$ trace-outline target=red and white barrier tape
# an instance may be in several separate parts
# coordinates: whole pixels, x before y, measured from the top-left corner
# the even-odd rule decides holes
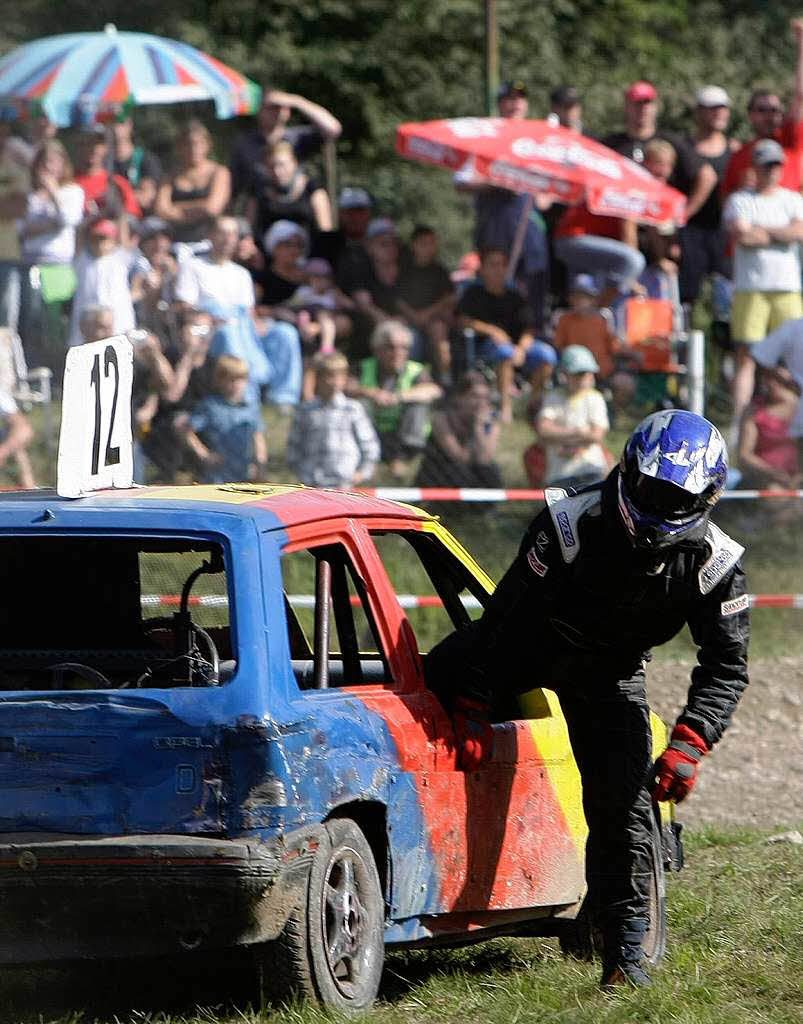
[[[180,607],[181,597],[177,594],[171,595],[143,594],[140,599],[142,607]],[[191,595],[188,601],[189,607],[228,607],[228,597],[224,595]]]
[[[359,493],[392,500],[411,503],[426,501],[453,502],[491,502],[544,501],[544,489],[510,489],[378,487],[359,489]],[[725,499],[803,499],[803,489],[778,491],[777,490],[726,490],[721,497]]]
[[[788,608],[803,609],[803,594],[749,594],[750,606],[754,608]],[[400,594],[397,598],[402,608],[419,608],[442,607],[443,601],[436,595],[422,595]],[[141,604],[145,607],[178,607],[180,603],[180,595],[167,595],[147,594],[141,596]],[[189,597],[189,606],[194,607],[225,607],[229,603],[226,595],[199,595]],[[316,598],[312,595],[293,594],[288,596],[289,603],[294,607],[305,608],[314,608]],[[465,608],[478,609],[481,605],[473,595],[461,598]],[[359,598],[354,595],[351,599],[354,604],[359,603]]]

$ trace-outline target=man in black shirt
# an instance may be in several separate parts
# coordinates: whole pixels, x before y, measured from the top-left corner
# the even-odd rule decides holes
[[[696,95],[695,119],[696,129],[693,136],[687,139],[687,145],[712,167],[716,176],[716,181],[707,198],[697,211],[687,218],[687,223],[680,233],[682,252],[680,271],[680,296],[683,303],[694,303],[706,276],[716,273],[730,278],[730,260],[726,258],[727,240],[721,224],[722,198],[718,185],[724,176],[735,146],[726,134],[730,118],[731,102],[726,90],[714,85],[708,85],[699,89]]]
[[[145,453],[158,469],[160,481],[171,481],[189,455],[182,441],[182,431],[187,427],[190,410],[212,392],[212,362],[208,358],[208,352],[214,329],[214,320],[208,312],[190,307],[181,314],[176,340],[165,347],[164,356],[173,371],[170,386],[161,394],[158,409],[142,442]]]
[[[457,311],[461,327],[474,332],[477,337],[475,356],[496,368],[498,386],[501,400],[500,415],[502,422],[512,422],[512,396],[514,367],[522,366],[530,370],[528,354],[534,345],[533,314],[520,294],[507,286],[506,281],[508,256],[504,251],[497,249],[481,250],[480,282],[469,287],[458,302]],[[472,353],[466,352],[466,363],[472,363]]]
[[[449,274],[438,258],[439,241],[434,229],[425,225],[417,225],[410,238],[411,259],[402,269],[398,284],[398,306],[407,321],[427,338],[429,351],[437,379],[442,383],[448,383],[451,378],[451,358],[449,342],[449,332],[452,325],[455,301],[454,288]]]
[[[314,242],[313,255],[325,257],[334,267],[337,286],[346,293],[352,290],[355,283],[365,279],[370,273],[370,259],[365,244],[365,234],[373,216],[373,202],[368,192],[360,186],[347,186],[342,189],[338,198],[338,228],[331,232],[319,233]]]
[[[625,94],[625,130],[607,136],[601,140],[608,147],[638,163],[644,163],[644,147],[654,139],[659,138],[669,142],[676,151],[677,157],[674,171],[668,183],[687,195],[687,217],[691,217],[699,210],[710,194],[717,181],[716,173],[707,161],[675,133],[657,130],[658,94],[654,86],[647,81],[638,81],[629,87]]]

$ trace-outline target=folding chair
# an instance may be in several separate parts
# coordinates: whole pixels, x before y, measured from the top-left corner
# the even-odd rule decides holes
[[[682,336],[677,330],[677,306],[671,299],[629,298],[624,303],[624,343],[636,357],[638,365],[639,383],[636,398],[638,402],[661,402],[668,396],[675,400],[679,397],[678,377],[686,373],[686,367],[678,359],[678,347]]]

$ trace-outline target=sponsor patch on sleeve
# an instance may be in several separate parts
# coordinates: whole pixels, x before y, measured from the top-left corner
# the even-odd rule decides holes
[[[721,603],[721,616],[725,617],[736,614],[749,608],[749,597],[746,593],[738,597]]]
[[[543,578],[548,573],[548,566],[539,559],[537,554],[535,548],[531,548],[527,554],[527,559],[529,564],[532,569],[538,576]]]
[[[573,547],[576,543],[568,515],[564,510],[557,513],[557,521],[564,543],[566,547]]]

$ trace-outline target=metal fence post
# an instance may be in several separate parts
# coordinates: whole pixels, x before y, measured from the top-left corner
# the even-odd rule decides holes
[[[689,402],[689,410],[699,415],[704,415],[705,401],[705,339],[703,330],[696,329],[690,331],[688,335],[688,350],[687,355]]]

